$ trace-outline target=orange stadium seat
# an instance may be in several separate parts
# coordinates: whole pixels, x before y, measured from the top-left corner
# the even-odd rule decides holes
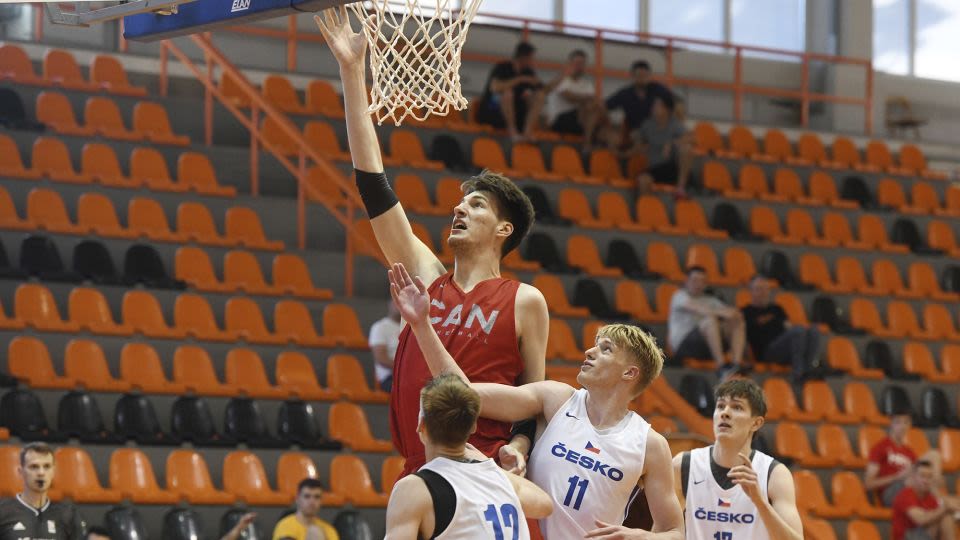
[[[538,146],[531,144],[514,144],[511,149],[511,162],[513,169],[520,172],[522,176],[529,177],[542,181],[560,181],[566,179],[565,175],[548,171],[545,164],[543,156]]]
[[[186,389],[199,395],[210,396],[235,396],[239,395],[239,389],[232,385],[221,383],[216,374],[211,360],[208,354],[204,349],[191,345],[183,345],[176,349],[173,356],[173,380],[177,383],[183,385]]]
[[[606,266],[603,262],[596,244],[590,236],[579,235],[572,235],[568,238],[566,251],[568,264],[573,267],[581,269],[589,275],[593,276],[608,277],[622,277],[623,274],[620,268]]]
[[[330,482],[332,491],[342,496],[354,506],[363,508],[367,507],[384,508],[388,501],[388,495],[384,493],[379,493],[375,490],[367,467],[358,456],[346,454],[338,454],[332,460],[330,466]]]
[[[851,256],[844,256],[836,260],[836,268],[837,284],[845,291],[850,291],[868,295],[883,295],[885,291],[876,286],[870,284],[867,279],[865,271],[859,259]]]
[[[941,340],[960,341],[960,334],[954,325],[952,317],[947,307],[941,304],[928,303],[924,306],[923,315],[923,326],[932,339]]]
[[[509,269],[536,272],[541,270],[541,266],[539,262],[526,260],[522,258],[518,250],[511,250],[501,261],[502,266]],[[445,238],[449,237],[449,230],[445,229],[441,238]],[[441,242],[445,249],[449,247],[446,242]]]
[[[792,202],[797,204],[810,205],[814,205],[818,202],[807,196],[801,183],[799,176],[795,170],[791,168],[779,167],[774,174],[774,194],[778,199]]]
[[[782,421],[777,424],[775,434],[775,450],[778,455],[794,460],[804,467],[821,468],[831,468],[836,466],[840,463],[835,456],[815,454],[811,447],[806,431],[801,425],[791,422]]]
[[[602,223],[609,224],[618,229],[629,232],[648,232],[652,229],[646,225],[641,225],[634,221],[630,213],[629,207],[622,195],[616,192],[603,192],[598,195],[597,200],[597,220]]]
[[[678,286],[672,283],[663,283],[658,285],[655,291],[656,305],[656,312],[662,320],[666,321],[669,311],[670,302],[673,295],[679,288]]]
[[[716,161],[708,161],[703,165],[702,174],[704,187],[714,191],[728,198],[747,199],[752,197],[751,194],[735,189],[730,171],[722,162]]]
[[[261,358],[256,352],[248,348],[233,348],[227,354],[224,372],[226,385],[237,387],[240,394],[254,398],[273,399],[281,398],[287,395],[283,390],[269,383]]]
[[[907,199],[902,187],[898,181],[890,178],[884,178],[877,183],[877,200],[878,204],[903,213],[919,214],[926,213],[921,209],[915,208],[908,203]]]
[[[735,156],[742,159],[749,159],[757,161],[774,161],[769,157],[759,152],[758,144],[750,129],[744,126],[734,126],[729,129],[728,135],[729,151]]]
[[[190,504],[219,505],[228,505],[235,502],[236,496],[218,489],[213,485],[207,464],[203,457],[194,450],[184,449],[177,449],[168,454],[165,470],[167,490],[176,493],[181,500],[187,500]]]
[[[194,152],[185,152],[179,155],[177,163],[177,174],[178,182],[193,191],[201,195],[232,197],[236,196],[236,188],[229,186],[222,186],[218,183],[217,176],[209,160],[205,155]]]
[[[315,287],[309,272],[304,261],[297,255],[284,253],[275,255],[272,265],[272,274],[274,285],[279,288],[286,294],[290,294],[300,297],[319,300],[332,299],[333,293],[328,289]]]
[[[551,156],[551,170],[564,176],[576,183],[587,184],[602,184],[604,179],[597,177],[588,175],[584,169],[582,159],[578,150],[571,146],[567,145],[554,145]]]
[[[420,169],[437,170],[441,170],[445,167],[442,162],[428,159],[423,148],[421,141],[414,131],[398,129],[391,132],[389,141],[390,143],[390,156],[394,161],[407,166]]]
[[[99,236],[130,239],[136,236],[134,232],[121,226],[114,207],[112,201],[104,195],[97,193],[84,193],[78,198],[77,213],[77,222],[78,226]]]
[[[686,276],[685,271],[681,267],[676,253],[670,244],[662,242],[649,242],[647,246],[646,254],[647,270],[659,274],[665,278],[674,281],[684,281]]]
[[[701,155],[725,153],[725,145],[722,137],[713,124],[708,122],[698,122],[694,128],[693,133],[695,144],[695,151]]]
[[[324,336],[332,339],[340,346],[363,349],[368,348],[367,340],[361,328],[356,314],[353,308],[345,304],[330,303],[324,307],[322,316],[323,322]]]
[[[865,519],[890,519],[892,513],[890,509],[873,505],[869,500],[859,474],[851,471],[841,471],[833,473],[831,487],[833,501],[836,506],[846,509],[849,513]]]
[[[80,448],[66,447],[56,449],[55,458],[58,473],[54,489],[59,495],[68,497],[78,503],[109,504],[119,503],[122,497],[121,493],[112,489],[107,489],[103,487],[98,477],[97,472],[88,453]]]
[[[677,228],[686,232],[691,232],[697,236],[714,239],[725,239],[729,236],[727,231],[712,228],[708,223],[703,208],[700,203],[694,200],[678,200],[675,204],[674,208]]]
[[[724,254],[724,268],[728,277],[733,280],[733,284],[744,284],[748,283],[750,279],[758,273],[751,254],[746,249],[739,247],[730,247],[725,249]]]
[[[927,224],[927,243],[931,248],[938,249],[953,257],[960,257],[960,251],[957,244],[954,232],[950,224],[944,221],[932,220]]]
[[[887,303],[887,315],[888,325],[896,334],[915,339],[933,339],[933,336],[920,326],[914,310],[908,303],[901,301],[892,301]]]
[[[899,338],[903,337],[907,334],[884,324],[881,319],[879,312],[874,302],[868,299],[860,298],[854,298],[850,304],[850,321],[853,327],[864,330],[871,334],[881,337],[891,338],[895,337]]]
[[[225,303],[225,329],[229,332],[234,332],[249,343],[268,345],[278,345],[286,342],[285,337],[274,333],[268,329],[259,305],[250,298],[242,297],[232,297]]]
[[[28,327],[41,331],[64,332],[78,332],[81,328],[76,322],[64,320],[61,316],[55,300],[49,289],[43,285],[24,283],[16,287],[14,303],[16,318],[23,322]]]
[[[900,174],[904,172],[901,168],[896,166],[892,155],[888,147],[883,141],[877,140],[872,140],[867,143],[864,154],[866,165],[876,170],[894,174]]]
[[[81,174],[87,175],[93,180],[100,184],[111,187],[130,188],[141,187],[142,181],[126,176],[121,169],[117,156],[112,147],[99,143],[86,143],[83,148],[81,156]]]
[[[115,379],[107,365],[107,359],[99,345],[94,341],[86,339],[72,339],[67,345],[66,352],[64,353],[63,370],[64,375],[76,381],[78,385],[95,392],[125,392],[130,390],[130,383],[121,379]]]
[[[325,171],[319,166],[307,167],[306,184],[309,188],[306,192],[307,199],[312,202],[325,202],[339,208],[347,205],[348,197],[341,187],[327,177]]]
[[[960,295],[954,292],[943,291],[938,282],[934,269],[929,263],[921,262],[913,262],[908,268],[908,280],[911,297],[924,297],[938,301],[955,302],[960,299]]]
[[[689,234],[689,231],[686,231],[672,224],[668,216],[666,208],[661,200],[653,196],[645,195],[638,198],[636,204],[637,225],[646,230],[653,230],[659,233],[680,235]]]
[[[130,153],[130,178],[133,182],[142,183],[152,190],[162,191],[185,192],[187,187],[172,180],[165,158],[155,148],[137,147]]]
[[[50,83],[69,89],[92,92],[98,90],[97,85],[84,79],[75,58],[71,52],[63,49],[49,49],[44,56],[42,64],[43,78]]]
[[[121,349],[120,360],[120,378],[130,383],[131,387],[145,393],[154,394],[182,394],[186,391],[182,384],[172,382],[167,377],[162,366],[158,353],[152,346],[142,343],[128,343]]]
[[[228,342],[237,340],[239,336],[238,332],[228,329],[222,330],[219,326],[208,301],[204,297],[193,294],[180,294],[176,299],[174,306],[174,327],[180,332],[199,340]]]
[[[334,354],[327,359],[326,378],[328,387],[337,391],[346,399],[354,402],[387,403],[390,397],[388,393],[370,387],[364,374],[363,368],[355,356],[342,354]]]
[[[497,140],[491,138],[479,137],[472,142],[472,164],[477,167],[498,171],[511,177],[520,177],[524,175],[520,172],[508,167],[502,148]]]
[[[769,129],[764,133],[763,146],[763,153],[774,161],[778,161],[794,165],[808,165],[804,160],[796,158],[791,144],[784,133],[778,129]]]
[[[824,212],[822,221],[824,237],[834,241],[845,248],[850,249],[866,250],[871,248],[868,244],[859,241],[855,239],[846,216],[837,212]]]
[[[738,178],[739,191],[749,195],[753,198],[758,198],[764,200],[782,202],[782,198],[771,193],[769,189],[764,171],[759,166],[752,164],[746,164],[740,167]]]
[[[8,191],[0,185],[0,227],[10,230],[25,230],[33,227],[21,218],[20,218]]]
[[[393,450],[393,446],[390,441],[377,439],[371,433],[366,416],[361,408],[355,404],[347,402],[338,402],[331,405],[329,413],[329,433],[332,438],[339,440],[356,452],[389,452]]]
[[[232,284],[223,282],[217,277],[207,253],[202,249],[190,246],[183,246],[176,250],[174,269],[176,279],[182,280],[197,290],[211,292],[228,292],[236,289]]]
[[[54,181],[71,183],[84,184],[93,183],[93,178],[89,175],[82,172],[77,172],[73,165],[66,145],[58,139],[47,137],[38,137],[34,142],[32,152],[32,163],[33,169],[42,175]]]
[[[832,456],[836,458],[841,466],[861,469],[866,466],[867,460],[864,458],[855,454],[843,427],[835,424],[824,423],[817,426],[816,435],[816,439],[817,453],[821,455]]]
[[[903,144],[898,153],[898,162],[900,167],[910,174],[918,175],[923,178],[939,180],[943,180],[947,179],[947,175],[942,171],[931,170],[927,166],[927,162],[923,153],[916,145],[910,144]]]
[[[804,538],[811,540],[838,540],[833,527],[827,520],[815,518],[806,512],[800,515],[804,533]]]
[[[33,85],[47,86],[49,82],[37,76],[30,59],[22,48],[13,44],[7,43],[0,46],[0,79],[8,79],[18,83]]]
[[[771,208],[762,206],[752,206],[750,216],[750,229],[751,233],[768,239],[773,242],[783,244],[799,244],[800,240],[797,238],[789,237],[783,233],[778,217]]]
[[[127,128],[116,103],[111,98],[103,97],[89,97],[86,102],[84,110],[84,120],[85,124],[95,129],[98,134],[106,138],[127,141],[140,141],[144,139],[144,134]]]
[[[302,353],[294,351],[284,351],[278,355],[276,362],[275,375],[277,386],[283,389],[287,394],[303,400],[333,400],[339,397],[340,393],[321,387],[318,381],[311,361]]]
[[[58,191],[42,188],[34,188],[29,192],[27,200],[27,222],[31,223],[35,228],[46,230],[57,233],[80,234],[84,232],[83,228],[73,223],[68,216],[66,208]]]
[[[133,327],[134,331],[148,337],[155,338],[162,338],[181,339],[187,335],[183,329],[170,327],[167,323],[157,298],[152,294],[146,291],[129,290],[124,294],[121,311],[123,322]]]
[[[818,232],[815,224],[811,215],[806,209],[794,209],[788,210],[786,220],[786,229],[787,235],[791,240],[817,247],[836,247],[836,242],[828,238],[822,237]]]
[[[269,483],[262,463],[258,456],[248,451],[237,450],[228,453],[224,458],[223,467],[223,477],[224,491],[233,495],[239,500],[249,505],[278,506],[286,506],[292,501],[289,494],[273,490]]]
[[[258,249],[276,251],[284,249],[284,243],[278,240],[274,241],[266,239],[259,215],[251,207],[230,207],[225,213],[225,236],[228,241],[252,249]]]
[[[150,460],[143,451],[135,448],[117,448],[110,456],[109,468],[110,486],[124,497],[137,504],[161,504],[172,505],[179,502],[179,496],[175,493],[163,489],[159,486]]]
[[[281,288],[268,284],[264,276],[257,258],[251,252],[238,250],[231,250],[224,255],[224,282],[229,286],[235,289],[240,290],[252,295],[280,295],[284,292]]]
[[[21,448],[17,446],[9,445],[0,446],[0,471],[4,471],[4,474],[0,474],[0,496],[7,497],[13,497],[22,491],[22,480],[16,473],[17,467],[19,467],[19,455]],[[0,54],[4,50],[0,47]]]
[[[284,113],[293,114],[310,114],[310,109],[301,102],[296,90],[287,78],[280,75],[268,75],[264,80],[262,84],[262,94],[266,101]]]
[[[817,474],[809,470],[799,470],[793,472],[798,509],[801,514],[808,512],[826,519],[846,519],[851,517],[851,511],[846,508],[841,508],[828,502]]]
[[[797,152],[799,157],[810,164],[815,165],[825,166],[830,164],[824,145],[817,135],[810,133],[804,133],[799,138],[797,142]]]
[[[775,298],[775,303],[779,305],[786,312],[789,322],[796,325],[809,326],[809,321],[807,317],[804,305],[798,296],[789,292],[779,292]]]
[[[532,285],[539,290],[544,296],[551,313],[562,317],[581,318],[585,318],[589,316],[589,311],[585,308],[572,306],[569,302],[568,297],[563,284],[557,276],[549,274],[538,274],[533,279]]]
[[[908,289],[904,284],[899,270],[893,261],[886,259],[875,259],[872,265],[872,281],[875,287],[884,295],[893,295],[906,298],[920,298],[924,295],[915,289]]]
[[[296,496],[298,484],[305,478],[319,478],[318,470],[314,462],[307,454],[300,452],[285,452],[280,455],[277,465],[277,481],[278,491],[285,494],[292,499]],[[345,498],[341,495],[328,490],[323,490],[321,502],[323,506],[342,506],[345,502]]]
[[[26,168],[23,161],[18,148],[12,138],[4,134],[0,134],[0,175],[16,178],[33,180],[43,177],[43,170],[34,168],[30,169]]]
[[[43,91],[36,97],[36,119],[49,127],[58,134],[78,136],[93,136],[96,131],[92,126],[79,124],[74,113],[72,106],[64,94],[54,91]]]
[[[799,265],[799,278],[802,283],[811,285],[822,291],[832,293],[847,293],[852,292],[848,285],[834,282],[826,262],[821,255],[814,253],[805,253],[800,256]]]
[[[565,321],[558,319],[550,319],[546,355],[547,359],[561,359],[576,362],[582,362],[583,356],[581,349],[578,346],[569,325]]]
[[[134,330],[133,326],[123,323],[118,324],[115,320],[104,296],[99,290],[83,287],[77,287],[70,292],[68,304],[68,312],[70,321],[79,325],[81,329],[95,334],[125,336],[131,336]]]
[[[941,427],[939,432],[937,448],[941,454],[942,458],[942,468],[944,472],[953,473],[960,470],[960,430],[953,428]]]
[[[852,520],[847,523],[846,534],[847,540],[881,540],[882,537],[876,526],[871,521],[857,520]]]
[[[156,144],[164,144],[180,146],[186,146],[190,144],[190,136],[174,134],[167,111],[161,104],[140,101],[133,108],[133,131],[143,134],[145,139]]]
[[[820,419],[829,422],[845,424],[854,424],[860,421],[858,417],[842,412],[838,408],[835,396],[827,383],[820,381],[808,381],[804,384],[803,391],[803,401],[805,410],[815,415]]]
[[[232,76],[223,71],[218,88],[223,95],[224,100],[236,107],[243,108],[248,108],[252,105],[250,99],[240,86],[240,83]]]
[[[589,170],[590,176],[603,179],[605,182],[613,187],[624,187],[629,188],[635,185],[633,180],[625,178],[619,163],[615,155],[609,149],[595,149],[591,151],[589,162]]]
[[[847,413],[859,417],[865,422],[878,425],[888,425],[890,420],[880,413],[877,407],[874,395],[871,389],[863,383],[858,381],[846,383],[843,391],[844,409]],[[861,451],[861,456],[866,457],[867,454]]]
[[[884,224],[879,216],[866,214],[859,215],[858,224],[859,236],[860,240],[872,248],[879,249],[886,252],[905,254],[909,252],[908,246],[901,244],[894,244],[889,242]]]
[[[272,149],[284,157],[294,158],[300,153],[300,148],[293,137],[291,137],[280,122],[272,117],[264,117],[261,127],[261,132],[265,146]]]
[[[906,437],[906,443],[918,456],[922,456],[931,450],[930,444],[924,429],[913,427],[908,430]]]
[[[813,171],[808,180],[808,185],[809,197],[819,204],[828,205],[836,208],[845,209],[857,209],[860,205],[855,201],[841,198],[834,180],[828,173],[821,171]]]
[[[98,54],[94,58],[90,66],[90,78],[93,83],[113,94],[137,97],[147,96],[147,88],[130,84],[126,71],[121,63],[113,56]]]
[[[189,240],[204,244],[219,246],[233,245],[234,241],[223,236],[218,232],[210,211],[203,203],[186,201],[179,204],[177,208],[177,232]]]
[[[456,178],[445,177],[438,180],[435,188],[436,192],[437,207],[445,211],[445,215],[450,215],[456,205],[460,204],[463,197],[461,185],[462,181]]]
[[[903,354],[903,363],[904,367],[907,372],[916,374],[931,382],[952,384],[960,381],[956,376],[946,374],[939,370],[929,348],[925,344],[914,342],[909,342],[904,345]]]
[[[831,157],[834,162],[847,168],[854,168],[861,169],[863,165],[859,151],[852,140],[843,136],[837,136],[831,145]],[[879,172],[870,167],[871,172]]]
[[[336,92],[331,84],[322,80],[312,80],[308,85],[306,91],[306,106],[311,113],[324,115],[333,118],[344,118],[344,110],[341,98]]]
[[[348,161],[351,159],[349,153],[343,150],[335,132],[329,123],[322,121],[308,121],[304,128],[304,138],[309,146],[315,150],[331,159],[342,161]]]
[[[581,190],[574,188],[565,188],[560,191],[558,198],[558,212],[559,216],[574,222],[579,226],[589,228],[596,228],[605,229],[614,227],[612,222],[595,218],[589,202],[584,194]]]
[[[941,203],[939,196],[933,186],[928,183],[916,182],[911,187],[911,205],[918,214],[954,215],[955,213],[944,208]]]
[[[57,376],[46,345],[37,338],[26,336],[16,336],[8,344],[7,369],[12,376],[24,380],[33,388],[70,389],[74,387],[76,382],[73,378],[65,376]]]
[[[960,215],[960,187],[950,185],[946,190],[945,197],[945,207],[944,214],[946,215],[955,216]]]
[[[437,208],[431,201],[429,193],[422,179],[417,174],[398,174],[394,181],[394,189],[398,198],[405,209],[417,214],[436,215],[446,215],[450,212],[446,209]]]
[[[811,422],[817,420],[817,415],[813,412],[802,410],[797,403],[793,390],[785,379],[772,377],[765,380],[763,384],[764,393],[768,399],[768,412],[767,417],[772,420],[778,420],[782,419],[799,422]]]
[[[404,458],[400,456],[389,456],[383,460],[381,468],[381,485],[384,491],[388,496],[392,491],[393,487],[399,478],[404,466]]]
[[[703,267],[706,271],[708,282],[716,286],[732,286],[738,283],[738,280],[720,271],[720,267],[716,254],[710,246],[706,244],[690,244],[687,249],[685,264],[685,268],[690,268],[696,266]]]
[[[617,282],[615,293],[615,306],[618,311],[628,313],[635,319],[642,322],[666,322],[666,319],[661,320],[661,316],[653,310],[643,286],[637,281],[624,279]]]

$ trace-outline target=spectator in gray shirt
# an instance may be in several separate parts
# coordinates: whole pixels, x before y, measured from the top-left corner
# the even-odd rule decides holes
[[[679,360],[686,358],[711,358],[716,362],[721,379],[735,372],[745,373],[742,364],[746,341],[744,318],[739,310],[706,293],[707,282],[705,270],[697,265],[688,269],[685,287],[677,291],[671,299],[668,323],[668,343],[674,353],[674,357]],[[732,364],[726,364],[724,359],[725,345],[730,354]]]
[[[682,120],[674,114],[675,100],[671,96],[665,95],[656,98],[653,103],[652,114],[632,134],[632,138],[636,145],[634,152],[646,155],[646,169],[638,176],[638,189],[641,195],[650,192],[654,183],[676,186],[676,196],[685,197],[692,164],[692,144],[691,137]]]

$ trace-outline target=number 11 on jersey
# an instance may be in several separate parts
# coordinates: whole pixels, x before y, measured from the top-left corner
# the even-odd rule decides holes
[[[582,479],[576,475],[570,477],[568,481],[570,485],[563,502],[564,505],[570,507],[571,505],[571,501],[573,501],[572,508],[575,510],[579,510],[589,483],[588,479]]]
[[[733,536],[732,532],[724,532],[718,531],[714,533],[713,538],[715,540],[732,540]]]

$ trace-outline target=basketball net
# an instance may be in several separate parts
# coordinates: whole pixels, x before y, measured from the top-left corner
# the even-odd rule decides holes
[[[389,118],[398,126],[409,116],[423,122],[430,114],[447,115],[451,108],[462,111],[469,104],[461,92],[460,69],[462,48],[470,25],[482,0],[460,0],[461,9],[455,10],[450,6],[458,0],[373,0],[349,5],[362,22],[362,27],[370,49],[370,63],[373,80],[368,111],[376,116],[378,124]]]

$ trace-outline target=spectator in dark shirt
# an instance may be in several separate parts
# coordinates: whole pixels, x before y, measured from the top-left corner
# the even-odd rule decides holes
[[[527,42],[521,42],[516,48],[512,59],[495,65],[491,72],[479,103],[476,118],[479,123],[491,125],[499,129],[506,129],[514,141],[531,139],[545,101],[544,83],[537,77],[532,67],[535,48]]]
[[[640,127],[632,133],[632,139],[635,144],[634,152],[644,154],[646,158],[646,168],[637,178],[639,194],[649,194],[654,183],[676,186],[675,194],[679,197],[685,197],[693,158],[691,137],[683,122],[674,115],[674,100],[666,95],[654,99],[652,114]]]
[[[823,337],[815,326],[805,327],[792,325],[787,319],[786,313],[782,308],[771,301],[770,285],[767,277],[758,275],[753,278],[750,283],[751,303],[741,309],[746,323],[747,340],[757,361],[790,365],[792,366],[794,380],[799,382],[807,378],[823,377],[819,364]]]
[[[956,515],[960,510],[960,506],[956,497],[942,496],[934,488],[935,476],[934,468],[930,462],[921,460],[914,463],[907,485],[897,494],[892,506],[893,511],[891,536],[893,540],[951,540],[956,538]]]
[[[617,91],[606,100],[606,106],[608,110],[623,110],[625,127],[628,131],[637,130],[650,115],[653,107],[654,100],[659,97],[666,99],[673,98],[672,93],[666,86],[651,80],[651,72],[649,63],[641,60],[634,63],[631,68],[633,82]]]

